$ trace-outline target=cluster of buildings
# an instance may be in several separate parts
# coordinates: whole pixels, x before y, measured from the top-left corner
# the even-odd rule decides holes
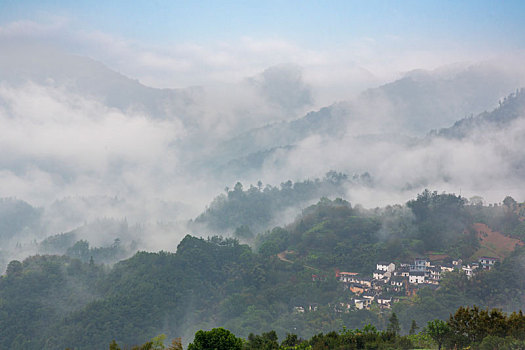
[[[395,264],[391,262],[378,262],[372,276],[364,276],[358,273],[337,271],[335,276],[338,282],[342,283],[345,290],[352,292],[354,296],[350,303],[340,303],[333,308],[338,312],[344,312],[354,309],[369,309],[374,302],[381,308],[388,308],[401,297],[414,295],[421,286],[426,286],[437,289],[443,273],[455,270],[463,271],[470,278],[480,269],[491,269],[499,259],[492,257],[481,257],[477,262],[464,265],[461,260],[454,261],[450,264],[432,264],[428,258],[417,258],[410,264]]]
[[[434,264],[426,257],[415,258],[412,264],[404,263],[397,265],[392,262],[378,262],[372,276],[351,272],[335,271],[335,277],[338,282],[343,285],[344,290],[351,292],[352,297],[350,302],[342,302],[328,305],[336,312],[345,313],[358,309],[369,309],[375,303],[379,309],[390,309],[393,303],[397,302],[404,297],[415,295],[420,287],[438,288],[443,273],[454,271],[463,271],[469,279],[479,270],[490,270],[500,259],[493,257],[480,257],[477,262],[464,264],[461,259],[455,260],[450,264]],[[318,311],[318,304],[311,304],[304,306],[294,306],[294,311],[298,313]],[[327,280],[326,276],[313,274],[312,281],[317,282],[322,282]]]

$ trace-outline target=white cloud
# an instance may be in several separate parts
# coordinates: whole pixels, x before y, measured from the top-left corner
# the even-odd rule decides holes
[[[3,162],[18,163],[21,169],[28,168],[17,181],[16,188],[23,189],[17,195],[31,198],[35,188],[29,183],[25,185],[20,182],[24,179],[29,182],[45,182],[46,186],[39,186],[42,192],[51,185],[51,191],[58,192],[53,196],[75,194],[83,189],[97,193],[112,193],[138,187],[159,175],[166,177],[167,173],[155,174],[157,164],[169,163],[171,167],[177,167],[177,152],[168,146],[184,134],[183,126],[177,121],[152,120],[141,114],[125,114],[118,110],[106,107],[99,102],[58,88],[29,83],[20,87],[0,86],[0,101],[3,101],[3,107],[0,111],[0,124],[2,128],[0,146],[5,152],[0,158]],[[144,178],[139,179],[129,175],[121,177],[115,173],[115,167],[124,173],[136,172]],[[8,178],[14,175],[8,172],[4,176]],[[3,193],[12,192],[6,187]],[[163,172],[168,171],[163,165]]]
[[[20,21],[0,27],[0,49],[23,41],[25,45],[54,45],[71,52],[86,55],[102,62],[118,72],[152,86],[181,87],[204,85],[202,89],[184,90],[177,101],[171,94],[167,99],[177,107],[172,118],[155,118],[145,109],[109,106],[103,96],[84,94],[69,77],[47,83],[47,71],[43,80],[0,84],[0,195],[23,198],[37,205],[45,205],[57,198],[72,196],[115,196],[131,198],[122,212],[132,213],[139,220],[169,216],[159,208],[159,202],[182,201],[190,207],[183,215],[196,215],[226,184],[214,174],[193,173],[188,164],[212,158],[217,144],[246,130],[279,120],[299,118],[306,111],[348,98],[364,89],[390,80],[408,69],[436,67],[446,63],[476,57],[476,53],[452,52],[383,47],[381,41],[371,38],[357,38],[337,48],[312,49],[281,39],[264,39],[245,37],[227,42],[172,44],[160,47],[99,32],[78,31],[65,18],[57,18],[47,23]],[[352,106],[347,137],[340,139],[314,135],[300,141],[292,151],[278,150],[255,176],[237,179],[254,183],[259,179],[266,183],[277,184],[288,179],[298,180],[321,176],[331,168],[349,173],[370,172],[378,185],[374,188],[353,188],[348,195],[350,200],[370,206],[401,202],[413,197],[423,187],[482,195],[491,202],[505,194],[524,196],[520,180],[511,177],[510,164],[521,157],[519,150],[524,149],[525,126],[519,123],[504,131],[474,136],[461,142],[438,140],[413,148],[392,141],[370,142],[354,137],[364,133],[400,131],[403,127],[387,101],[370,99],[373,103]],[[265,75],[265,70],[271,66],[296,68],[277,71],[277,75]],[[286,90],[303,90],[310,98],[300,98]],[[286,105],[279,97],[295,98],[294,104]],[[122,211],[103,208],[110,215],[118,215]],[[395,43],[403,43],[403,37],[386,38]],[[85,71],[83,78],[92,76],[93,71]],[[278,95],[268,95],[268,90],[279,91]],[[408,184],[413,185],[411,190],[401,191]],[[356,114],[367,117],[353,119]]]
[[[61,34],[64,35],[63,31],[67,29],[71,22],[67,17],[55,16],[49,16],[45,22],[39,22],[28,20],[21,20],[10,22],[0,27],[0,38],[14,39],[27,38],[36,38],[40,39]]]

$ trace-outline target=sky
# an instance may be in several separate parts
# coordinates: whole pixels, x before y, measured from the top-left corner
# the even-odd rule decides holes
[[[231,82],[253,75],[272,65],[294,63],[304,67],[306,78],[327,90],[319,100],[326,104],[326,97],[341,89],[349,77],[357,83],[347,88],[349,93],[395,78],[407,70],[417,68],[431,69],[454,62],[491,59],[497,54],[525,50],[525,29],[522,25],[525,3],[520,1],[294,1],[62,1],[0,0],[0,34],[30,36],[49,41],[72,52],[90,56],[123,73],[148,85],[159,87],[178,87],[220,84]],[[339,75],[342,81],[333,82]]]
[[[454,42],[473,46],[482,39],[485,44],[500,47],[521,47],[525,45],[523,40],[524,29],[521,21],[525,12],[525,4],[521,1],[365,1],[283,1],[135,1],[38,1],[2,0],[0,23],[6,23],[23,19],[38,21],[55,16],[67,18],[84,30],[97,30],[130,39],[161,44],[165,43],[196,42],[205,43],[209,41],[234,40],[244,36],[259,38],[282,38],[313,47],[344,45],[358,38],[368,38],[381,41],[388,41],[398,37],[414,43],[439,41],[443,44]]]

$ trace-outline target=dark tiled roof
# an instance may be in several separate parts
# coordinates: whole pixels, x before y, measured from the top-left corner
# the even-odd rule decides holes
[[[424,276],[425,274],[425,272],[421,271],[412,271],[414,272],[410,272],[410,276]]]

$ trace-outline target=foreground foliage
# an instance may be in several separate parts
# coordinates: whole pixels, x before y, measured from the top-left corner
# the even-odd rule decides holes
[[[402,336],[396,331],[398,327],[396,313],[392,314],[386,331],[380,331],[371,325],[367,325],[361,329],[348,329],[344,328],[339,332],[319,333],[306,340],[300,339],[296,334],[287,334],[285,339],[279,344],[275,330],[258,335],[250,334],[247,339],[238,338],[228,330],[221,328],[215,328],[209,331],[199,330],[195,335],[193,342],[189,344],[188,350],[204,350],[208,349],[225,350],[278,350],[305,349],[312,350],[335,349],[408,349],[436,347],[440,350],[443,346],[447,349],[523,349],[525,345],[525,317],[521,311],[507,315],[497,309],[487,310],[482,310],[477,307],[469,308],[460,307],[447,321],[436,319],[428,322],[424,330],[417,334]],[[148,342],[138,349],[175,349],[175,347],[166,348],[158,338],[153,338],[157,340],[155,347],[147,347],[155,342]],[[113,340],[110,350],[118,348]],[[180,342],[177,342],[177,349],[181,348]]]

